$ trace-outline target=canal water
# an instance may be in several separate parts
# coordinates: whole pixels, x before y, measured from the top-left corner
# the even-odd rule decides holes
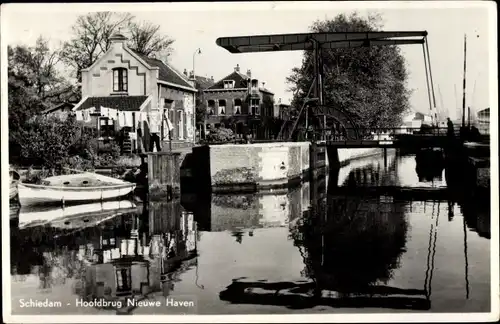
[[[295,188],[250,194],[213,195],[209,197],[183,196],[180,201],[150,203],[144,206],[125,201],[63,209],[28,210],[11,207],[11,269],[12,313],[16,315],[34,314],[214,314],[408,312],[490,312],[490,215],[488,202],[447,199],[436,193],[446,189],[446,172],[443,165],[423,166],[419,157],[390,154],[387,159],[375,157],[354,161],[339,171]],[[377,191],[381,187],[403,188],[406,194],[402,197]],[[432,188],[425,197],[412,198],[412,188]],[[36,302],[54,302],[53,307],[37,307]]]

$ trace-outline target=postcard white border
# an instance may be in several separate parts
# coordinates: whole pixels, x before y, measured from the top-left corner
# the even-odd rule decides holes
[[[10,276],[10,241],[8,216],[9,212],[8,196],[9,188],[8,181],[2,180],[2,263],[3,291],[3,318],[6,323],[38,323],[42,322],[61,323],[86,323],[95,322],[124,323],[218,322],[376,322],[464,322],[497,321],[499,317],[500,296],[499,291],[499,243],[498,188],[498,79],[493,71],[498,71],[497,56],[497,25],[496,2],[490,1],[378,1],[320,2],[309,1],[305,2],[276,2],[182,3],[101,3],[59,4],[51,3],[1,4],[0,17],[12,15],[17,11],[34,11],[42,15],[57,11],[100,11],[104,10],[117,11],[155,11],[164,10],[168,11],[253,10],[272,10],[289,11],[293,10],[342,9],[361,10],[365,9],[474,8],[488,8],[490,47],[489,51],[490,91],[490,111],[494,121],[490,124],[491,144],[491,208],[492,212],[491,227],[491,313],[422,313],[400,314],[389,313],[381,314],[319,314],[297,315],[223,315],[149,316],[135,315],[126,317],[103,315],[94,316],[58,315],[16,316],[10,314],[11,305]],[[7,90],[7,46],[5,39],[9,27],[2,18],[1,23],[1,118],[1,171],[2,179],[9,179]]]

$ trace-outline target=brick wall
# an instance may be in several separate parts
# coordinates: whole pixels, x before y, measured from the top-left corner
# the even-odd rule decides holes
[[[192,136],[194,136],[195,132],[195,115],[193,110],[189,115],[185,110],[185,95],[193,96],[192,92],[176,89],[162,85],[160,88],[160,98],[164,98],[167,100],[174,100],[173,109],[168,111],[168,116],[174,127],[172,134],[173,140],[181,140],[190,142],[194,142]],[[182,132],[180,130],[179,125],[179,121],[182,117]],[[172,107],[166,100],[165,107],[168,108]],[[192,122],[188,123],[188,118],[190,118]],[[181,133],[183,134],[182,138],[180,138]],[[191,128],[190,134],[188,128]],[[191,136],[187,135],[191,134]]]
[[[216,185],[252,183],[256,183],[258,178],[259,168],[259,154],[262,150],[262,148],[258,146],[244,145],[214,145],[210,147],[210,173],[212,186]]]
[[[222,91],[204,92],[204,103],[207,107],[207,114],[209,109],[208,102],[210,99],[215,101],[214,115],[208,115],[206,120],[208,124],[219,123],[221,119],[226,118],[233,116],[235,112],[234,105],[234,100],[239,98],[242,102],[241,115],[248,114],[248,104],[245,100],[247,95],[247,91],[238,91]],[[226,101],[225,115],[218,115],[219,111],[219,100],[223,100],[227,100]]]
[[[240,195],[213,195],[211,201],[211,231],[216,231],[233,230],[239,227],[249,228],[254,226],[258,226],[260,217],[259,212],[260,207],[259,202],[253,194],[246,195],[242,194]]]
[[[309,143],[263,143],[261,144],[235,145],[213,145],[209,147],[210,175],[212,186],[236,184],[248,184],[252,183],[257,184],[269,181],[281,181],[285,182],[289,179],[300,176],[304,172],[308,170],[308,163],[303,163],[302,153],[309,154]]]

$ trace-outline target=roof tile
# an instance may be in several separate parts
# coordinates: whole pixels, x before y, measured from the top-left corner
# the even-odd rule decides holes
[[[235,71],[218,81],[212,86],[207,89],[208,90],[224,89],[224,80],[234,80],[235,82],[234,88],[247,88],[247,76],[242,74]]]
[[[159,80],[162,81],[171,83],[185,87],[193,88],[192,86],[186,78],[184,78],[182,73],[178,72],[172,67],[165,63],[160,60],[143,55],[133,51],[137,55],[148,64],[154,67],[159,67]]]
[[[89,97],[81,104],[77,110],[83,110],[88,108],[95,107],[99,111],[101,107],[112,108],[117,109],[121,111],[139,111],[140,107],[148,97],[146,96],[109,96],[105,97]]]

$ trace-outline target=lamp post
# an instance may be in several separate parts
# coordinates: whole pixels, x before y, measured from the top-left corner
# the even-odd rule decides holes
[[[197,48],[193,54],[193,76],[194,86],[196,89],[196,83],[195,64],[195,58],[197,54],[201,54],[201,48]],[[194,114],[194,123],[192,124],[196,125],[196,98],[194,98],[194,102],[193,103],[195,110],[193,116]],[[205,120],[204,122],[203,120],[204,130],[203,128],[204,134],[206,131]],[[196,141],[196,132],[194,135],[194,141]],[[200,139],[201,137],[201,131],[200,133]]]
[[[198,48],[193,54],[193,75],[195,78],[195,60],[196,54],[200,54],[202,53],[200,48]]]

